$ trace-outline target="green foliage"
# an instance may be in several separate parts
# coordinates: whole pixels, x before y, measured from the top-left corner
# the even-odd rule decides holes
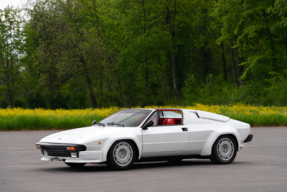
[[[286,0],[239,1],[235,0],[167,0],[163,1],[153,0],[128,1],[124,0],[72,0],[68,1],[58,0],[51,1],[40,0],[28,2],[25,10],[28,15],[25,22],[19,15],[20,10],[9,7],[1,12],[0,33],[0,88],[1,106],[19,106],[33,108],[77,108],[119,106],[137,106],[174,104],[191,105],[197,102],[205,104],[229,104],[239,102],[258,105],[286,105],[286,93],[285,89],[287,76],[287,32],[287,5]],[[5,14],[8,19],[2,20]]]
[[[0,97],[0,107],[3,108],[7,108],[9,105],[9,103],[5,97]]]
[[[197,98],[199,94],[200,89],[198,85],[198,83],[194,75],[190,75],[186,78],[185,83],[183,90],[183,97],[186,98],[186,104],[192,104],[197,102]]]
[[[25,99],[23,98],[19,98],[15,99],[14,103],[14,107],[22,108],[26,108],[27,107],[27,103]]]
[[[43,96],[39,93],[38,93],[35,95],[29,94],[27,99],[28,107],[29,108],[33,109],[36,108],[46,108],[47,106],[46,107],[46,102]]]
[[[9,106],[13,107],[14,103],[14,99],[17,94],[17,91],[22,88],[20,85],[21,78],[20,74],[21,70],[21,65],[19,61],[19,57],[23,52],[23,43],[21,31],[21,27],[22,19],[20,15],[20,10],[16,8],[10,7],[9,6],[3,10],[0,8],[0,94],[5,95],[9,102]]]

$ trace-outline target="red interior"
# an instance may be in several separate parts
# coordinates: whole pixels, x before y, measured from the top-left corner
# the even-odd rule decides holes
[[[176,119],[168,118],[163,121],[163,125],[174,125],[175,124],[175,120]]]
[[[158,125],[174,125],[172,124],[178,125],[182,124],[182,118],[159,118],[158,121]],[[175,109],[158,109],[158,111],[176,111],[181,113],[182,114],[181,110]]]

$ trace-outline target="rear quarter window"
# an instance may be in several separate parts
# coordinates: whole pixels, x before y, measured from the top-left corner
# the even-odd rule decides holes
[[[162,111],[162,113],[160,113],[160,118],[182,118],[182,114],[180,112],[176,111]]]

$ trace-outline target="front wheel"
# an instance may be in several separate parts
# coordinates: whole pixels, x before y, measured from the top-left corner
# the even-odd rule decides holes
[[[226,135],[227,136],[222,136],[217,139],[213,145],[212,150],[212,154],[210,158],[210,159],[213,163],[222,164],[228,164],[232,162],[235,158],[237,153],[237,146],[236,142],[233,137]]]
[[[107,160],[107,164],[110,169],[123,170],[131,168],[135,160],[136,156],[136,152],[135,147],[133,143],[129,141],[118,141],[113,144],[108,153]]]

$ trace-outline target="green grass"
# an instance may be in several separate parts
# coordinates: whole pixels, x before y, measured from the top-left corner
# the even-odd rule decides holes
[[[267,116],[257,115],[256,114],[252,115],[239,114],[237,115],[231,115],[229,114],[228,116],[233,119],[248,123],[252,126],[254,127],[261,126],[287,126],[287,120],[286,116],[280,115],[281,114]]]
[[[71,117],[60,117],[62,118],[54,117],[24,116],[19,116],[8,118],[0,118],[0,131],[31,130],[61,130],[75,128],[90,126],[91,126],[93,120],[96,120],[98,123],[103,117],[92,115],[94,116],[86,116],[77,118]]]

